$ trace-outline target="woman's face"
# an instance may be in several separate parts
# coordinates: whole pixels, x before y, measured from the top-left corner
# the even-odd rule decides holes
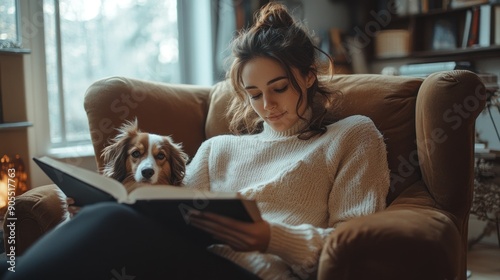
[[[242,81],[252,107],[257,114],[274,130],[278,132],[282,132],[287,130],[293,126],[299,119],[297,113],[302,116],[307,107],[307,89],[314,83],[315,79],[314,75],[310,74],[306,76],[301,75],[297,68],[292,68],[292,71],[301,89],[301,93],[297,92],[291,83],[285,71],[278,62],[269,58],[259,57],[250,60],[243,66],[242,75]],[[303,96],[302,102],[297,112],[297,105],[299,98],[299,94]]]

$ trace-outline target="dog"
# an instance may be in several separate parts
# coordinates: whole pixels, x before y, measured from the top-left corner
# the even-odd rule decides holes
[[[128,192],[143,185],[166,185],[181,186],[185,173],[186,165],[188,158],[187,154],[182,150],[182,145],[173,142],[171,136],[162,136],[150,133],[139,131],[137,118],[132,121],[126,121],[118,130],[119,132],[116,137],[111,140],[109,145],[104,148],[101,155],[104,161],[103,175],[120,181],[126,188]]]

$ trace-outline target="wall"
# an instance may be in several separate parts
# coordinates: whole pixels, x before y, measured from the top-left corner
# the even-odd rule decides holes
[[[304,22],[310,30],[318,34],[327,30],[333,27],[340,28],[346,30],[350,28],[351,24],[351,20],[349,16],[349,12],[345,2],[335,3],[330,0],[313,0],[305,1],[303,0],[303,10]],[[293,0],[288,2],[294,2]]]

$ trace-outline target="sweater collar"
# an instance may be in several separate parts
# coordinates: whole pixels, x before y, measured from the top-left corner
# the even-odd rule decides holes
[[[269,126],[264,120],[263,125],[263,130],[261,134],[264,138],[274,139],[293,136],[297,135],[299,132],[307,127],[308,123],[312,116],[312,112],[311,108],[308,108],[305,112],[303,116],[305,120],[301,119],[297,119],[299,120],[291,127],[287,130],[280,132],[273,130],[271,126]]]

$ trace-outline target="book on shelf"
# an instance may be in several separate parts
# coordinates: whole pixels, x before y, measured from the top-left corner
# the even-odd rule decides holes
[[[414,76],[425,77],[435,72],[444,71],[456,70],[461,69],[469,70],[473,71],[473,64],[469,61],[448,61],[444,62],[419,63],[417,63],[402,65],[399,69],[399,75],[404,76]]]
[[[462,48],[473,47],[475,46],[486,47],[490,46],[492,43],[492,37],[494,25],[494,20],[493,9],[496,9],[492,5],[486,4],[488,5],[474,6],[471,8],[466,10],[463,33],[462,42]]]
[[[471,31],[472,19],[472,9],[471,11],[470,9],[466,11],[465,18],[463,33],[462,38],[462,45],[461,43],[462,48],[467,48],[468,46],[469,35]]]
[[[480,7],[479,18],[479,32],[478,45],[480,46],[487,47],[491,45],[491,36],[492,32],[491,28],[492,24],[492,6],[490,5],[481,5]]]
[[[500,5],[498,5],[493,7],[494,11],[492,14],[494,18],[494,39],[493,41],[495,45],[500,45]]]
[[[45,156],[40,158],[32,158],[36,163],[55,184],[69,197],[75,199],[75,206],[82,206],[109,201],[126,204],[143,213],[157,219],[171,223],[187,223],[186,217],[191,210],[212,212],[232,218],[248,222],[254,222],[262,220],[260,212],[255,200],[243,198],[240,194],[229,192],[214,192],[197,190],[186,187],[168,186],[164,185],[139,187],[128,193],[123,185],[118,181],[95,172],[73,165],[62,162]]]
[[[490,0],[451,0],[450,7],[451,9],[455,9],[467,7],[475,6],[489,3]]]
[[[470,31],[468,35],[467,47],[470,47],[478,44],[479,36],[479,16],[480,16],[479,12],[480,12],[479,8],[473,6],[472,11],[472,19],[471,24]],[[463,34],[466,35],[468,34]]]

